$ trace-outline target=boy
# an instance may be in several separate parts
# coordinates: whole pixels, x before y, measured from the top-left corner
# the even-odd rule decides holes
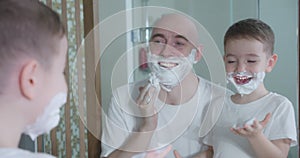
[[[233,157],[266,157],[279,158],[287,157],[290,146],[296,145],[297,141],[294,111],[291,102],[284,96],[268,91],[263,84],[265,73],[271,72],[277,61],[277,55],[273,53],[274,41],[274,34],[271,28],[262,21],[254,19],[246,19],[233,24],[227,31],[224,38],[224,45],[225,53],[224,58],[227,75],[227,79],[234,85],[238,92],[232,96],[228,96],[226,100],[220,117],[213,129],[204,139],[204,143],[213,147],[208,151],[213,152],[214,157],[230,158]]]
[[[66,102],[67,94],[67,88],[64,76],[64,72],[67,49],[67,42],[64,29],[59,17],[55,12],[37,0],[1,0],[0,3],[0,94],[0,123],[1,127],[0,138],[0,157],[10,158],[11,157],[33,157],[46,158],[54,156],[43,154],[33,153],[23,150],[17,148],[22,133],[28,134],[34,140],[38,136],[42,134],[47,133],[59,123],[59,108]]]

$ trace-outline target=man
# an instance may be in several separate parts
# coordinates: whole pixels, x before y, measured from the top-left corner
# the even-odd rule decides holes
[[[175,155],[179,157],[179,154],[183,156],[194,156],[206,149],[198,135],[203,118],[212,99],[218,96],[212,96],[213,91],[224,91],[224,89],[214,85],[202,78],[196,75],[193,71],[192,64],[197,63],[201,58],[201,48],[199,40],[199,36],[196,25],[188,18],[182,15],[176,14],[167,14],[158,19],[154,25],[150,41],[148,57],[148,62],[151,72],[149,80],[139,82],[123,86],[118,88],[114,91],[112,100],[108,110],[107,117],[103,118],[102,155],[104,157],[151,157],[155,152],[157,157],[163,157],[170,149],[170,145],[177,151]],[[171,152],[165,157],[174,157]]]

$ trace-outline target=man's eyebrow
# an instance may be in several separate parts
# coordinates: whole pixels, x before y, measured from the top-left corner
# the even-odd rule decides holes
[[[188,43],[189,40],[185,37],[181,35],[176,35],[175,38],[180,38],[186,40]]]
[[[151,38],[150,40],[152,40],[157,37],[164,38],[162,39],[166,39],[164,35],[159,33],[158,34],[154,34]]]

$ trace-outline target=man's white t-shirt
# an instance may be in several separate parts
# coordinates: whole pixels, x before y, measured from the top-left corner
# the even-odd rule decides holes
[[[274,93],[270,92],[269,94],[257,100],[247,104],[236,104],[232,102],[230,96],[226,97],[226,101],[219,119],[214,127],[204,139],[204,143],[208,145],[213,146],[215,158],[229,158],[236,157],[249,158],[256,157],[254,152],[250,144],[245,137],[234,135],[230,130],[231,127],[236,124],[236,125],[240,126],[253,118],[255,118],[260,121],[264,119],[267,113],[271,113],[271,118],[267,124],[263,131],[264,135],[270,140],[274,140],[288,138],[292,140],[291,146],[297,145],[297,138],[295,116],[293,107],[290,101],[285,97],[281,95]]]
[[[181,155],[185,157],[194,155],[207,148],[202,144],[202,140],[199,136],[199,129],[205,113],[213,98],[225,93],[225,88],[217,86],[206,80],[199,77],[200,84],[194,86],[198,86],[196,94],[186,103],[179,105],[169,105],[158,99],[155,104],[158,114],[158,125],[156,130],[149,145],[150,149],[161,149],[172,143],[172,148],[178,150]],[[138,88],[145,85],[147,81],[144,81],[133,84],[123,86],[117,89],[114,93],[109,107],[108,112],[104,112],[102,120],[102,151],[101,156],[106,157],[113,151],[120,148],[121,145],[125,142],[128,137],[138,126],[140,119],[132,115],[138,115],[137,105],[134,103],[139,94]],[[175,157],[171,151],[166,157]],[[126,150],[125,148],[120,150]]]
[[[17,148],[0,148],[0,158],[55,158],[54,156],[44,153],[35,153],[25,150]]]

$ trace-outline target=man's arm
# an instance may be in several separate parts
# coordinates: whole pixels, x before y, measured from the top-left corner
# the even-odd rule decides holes
[[[145,151],[147,150],[149,143],[151,140],[153,133],[154,132],[145,132],[139,131],[141,132],[135,132],[130,135],[126,141],[122,146],[121,149],[116,149],[116,150],[111,153],[108,157],[109,158],[130,158],[135,155]],[[126,149],[124,150],[120,150],[122,149]],[[142,128],[141,130],[143,130]]]
[[[155,110],[154,103],[157,98],[160,89],[156,89],[155,87],[147,86],[146,87],[142,87],[140,90],[140,96],[138,97],[136,102],[139,107],[141,113],[143,117],[142,122],[140,126],[136,132],[132,132],[130,135],[119,149],[114,150],[108,157],[111,158],[120,158],[118,157],[126,158],[130,158],[135,155],[140,153],[143,152],[147,151],[149,144],[150,143],[155,130],[157,126],[157,114]]]

